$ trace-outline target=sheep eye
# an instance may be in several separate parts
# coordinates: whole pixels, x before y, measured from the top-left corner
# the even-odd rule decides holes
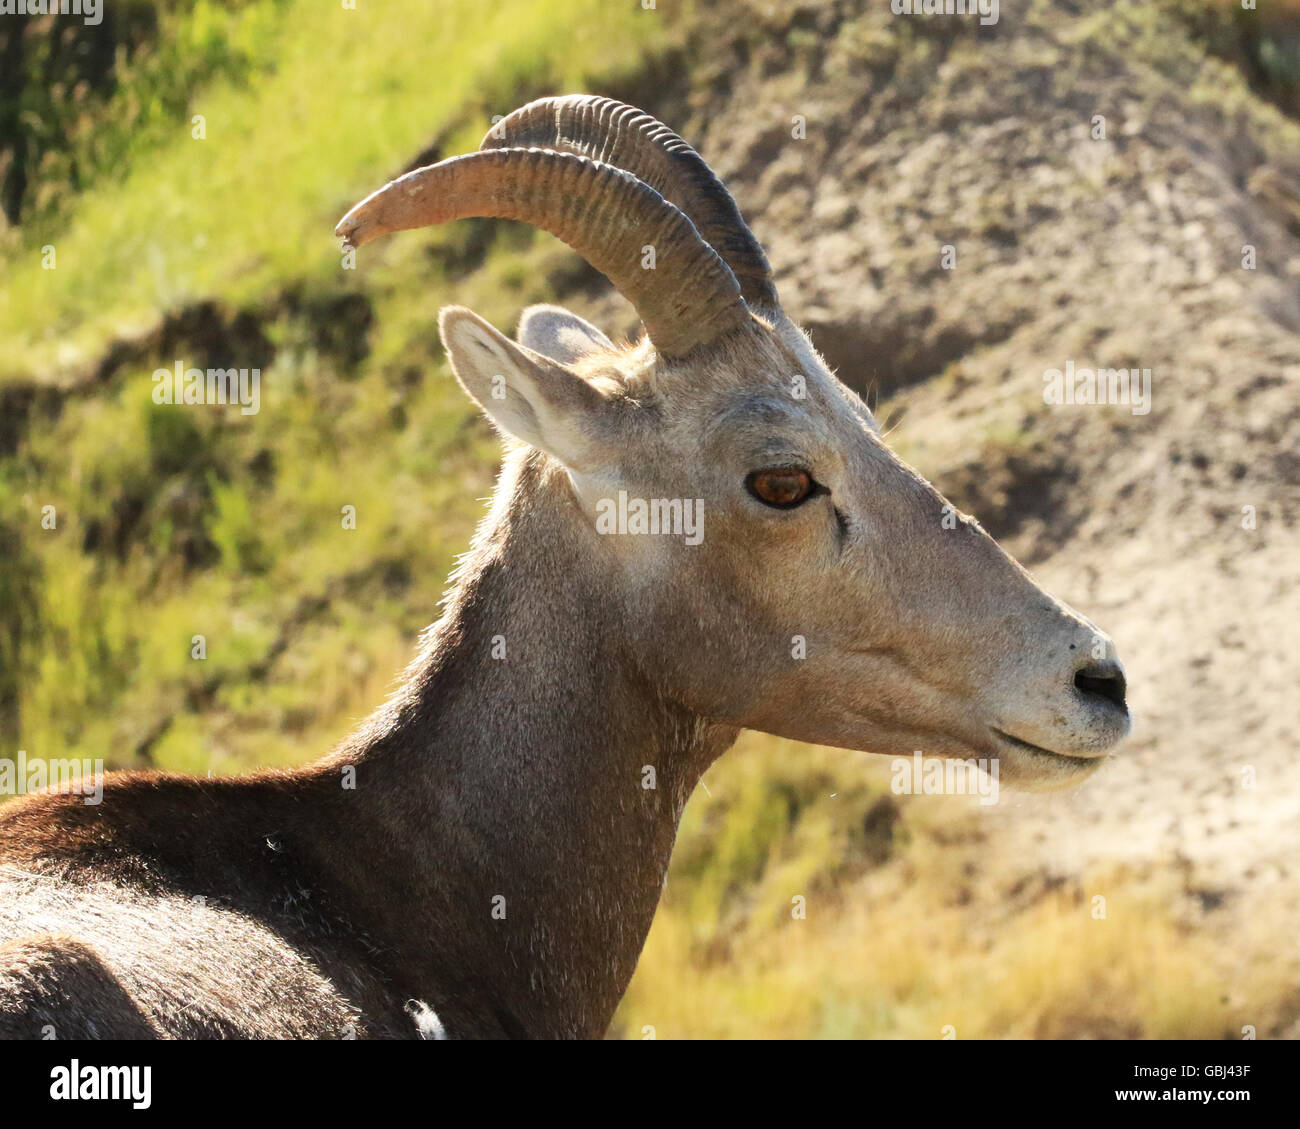
[[[796,468],[780,468],[752,472],[744,482],[749,493],[762,503],[776,508],[789,509],[799,505],[820,489],[817,484],[806,471]]]

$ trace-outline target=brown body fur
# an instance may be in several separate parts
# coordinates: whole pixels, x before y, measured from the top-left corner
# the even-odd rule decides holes
[[[411,1000],[431,1006],[452,1037],[597,1036],[604,1031],[633,970],[659,895],[680,811],[702,770],[735,736],[662,701],[618,645],[616,627],[591,613],[597,594],[564,564],[574,545],[576,514],[553,467],[518,453],[502,485],[510,500],[485,527],[448,609],[398,695],[331,758],[296,771],[207,780],[148,773],[109,773],[101,805],[87,806],[78,796],[34,795],[0,808],[0,941],[18,942],[0,950],[0,1036],[38,1038],[47,1023],[62,1037],[92,1030],[103,1037],[416,1037]],[[518,574],[523,562],[556,582],[543,607]],[[59,967],[75,966],[80,988],[50,991]],[[76,937],[32,964],[51,931]],[[497,633],[510,640],[505,661],[486,658]],[[642,765],[658,767],[659,789],[641,788]],[[495,896],[505,897],[505,919],[492,916]],[[348,766],[356,769],[356,789],[342,787]],[[569,673],[562,683],[547,674],[562,665]]]

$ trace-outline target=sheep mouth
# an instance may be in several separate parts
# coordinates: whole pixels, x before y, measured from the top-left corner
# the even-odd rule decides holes
[[[1092,765],[1104,757],[1104,754],[1092,755],[1085,755],[1065,753],[1043,747],[1023,740],[995,727],[990,727],[993,733],[1003,742],[1019,750],[1035,756],[1048,757],[1069,762],[1073,762],[1081,766],[1086,765]]]

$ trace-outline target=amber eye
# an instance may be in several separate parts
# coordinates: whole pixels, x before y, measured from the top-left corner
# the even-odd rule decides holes
[[[817,484],[806,471],[794,467],[752,472],[746,479],[746,487],[753,496],[763,503],[773,507],[786,509],[795,507],[812,495],[817,488]]]

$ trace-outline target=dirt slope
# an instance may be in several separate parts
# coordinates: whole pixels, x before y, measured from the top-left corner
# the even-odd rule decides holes
[[[1003,4],[999,24],[985,30],[960,17],[895,18],[883,4],[797,4],[735,3],[704,39],[712,63],[689,98],[699,109],[685,131],[732,187],[775,264],[787,310],[806,325],[845,380],[870,393],[900,452],[986,525],[1053,590],[1113,633],[1128,670],[1138,730],[1122,754],[1082,790],[1065,796],[1011,796],[989,815],[1001,840],[1031,842],[1029,857],[1070,871],[1095,858],[1189,859],[1206,878],[1297,897],[1293,863],[1300,841],[1300,694],[1296,686],[1300,620],[1296,527],[1300,490],[1300,129],[1250,93],[1236,70],[1207,59],[1176,23],[1146,4]],[[1044,404],[1044,371],[1075,366],[1151,369],[1151,408]],[[941,267],[942,246],[956,249],[955,269]],[[1244,246],[1255,247],[1256,269],[1242,269]],[[1105,138],[1094,137],[1094,115],[1104,115]]]

